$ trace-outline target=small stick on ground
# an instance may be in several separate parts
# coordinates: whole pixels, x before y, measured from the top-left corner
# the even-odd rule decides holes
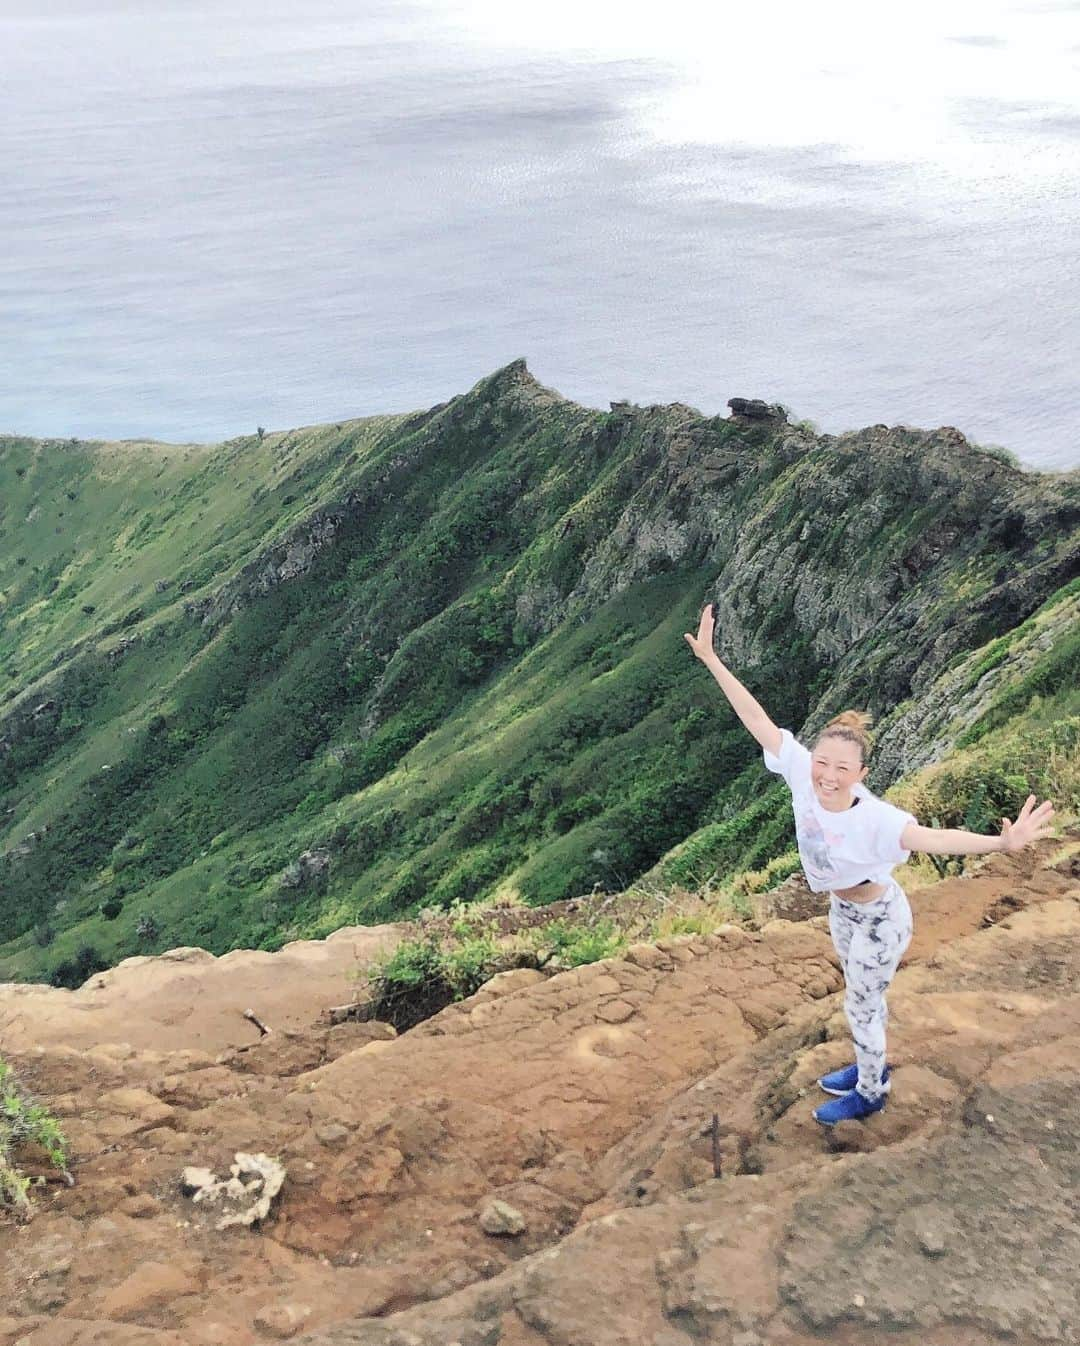
[[[711,1129],[712,1149],[712,1159],[714,1178],[720,1178],[722,1174],[722,1169],[720,1145],[720,1127],[718,1114],[714,1113],[712,1117]]]
[[[253,1010],[249,1008],[243,1011],[243,1017],[253,1023],[258,1029],[261,1036],[266,1035],[271,1031],[258,1017]]]

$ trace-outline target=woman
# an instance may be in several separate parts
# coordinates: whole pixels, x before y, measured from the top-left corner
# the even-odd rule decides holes
[[[885,992],[913,935],[909,900],[890,872],[914,851],[935,854],[976,854],[1018,850],[1051,834],[1052,805],[1029,796],[1015,823],[1003,818],[1000,836],[985,836],[964,830],[923,827],[912,815],[876,797],[862,783],[868,772],[867,716],[849,710],[824,726],[811,752],[771,721],[764,709],[718,658],[713,649],[715,610],[711,603],[703,610],[696,638],[687,632],[685,639],[719,684],[740,720],[762,747],[767,768],[783,777],[791,790],[799,853],[810,889],[830,893],[829,925],[846,980],[845,1010],[854,1040],[856,1063],[820,1079],[820,1087],[837,1097],[815,1110],[814,1119],[826,1126],[871,1115],[884,1107],[890,1084],[885,1049],[887,1010]]]

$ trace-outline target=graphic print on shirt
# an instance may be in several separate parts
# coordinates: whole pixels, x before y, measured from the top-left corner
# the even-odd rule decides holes
[[[800,851],[810,878],[821,881],[832,879],[838,872],[829,850],[830,843],[838,844],[842,839],[839,835],[826,833],[812,810],[808,809],[797,820],[797,832]]]

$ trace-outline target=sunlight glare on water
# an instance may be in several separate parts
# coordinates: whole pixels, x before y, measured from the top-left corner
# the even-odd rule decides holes
[[[0,392],[0,429],[43,435],[199,439],[434,404],[521,354],[541,381],[586,404],[682,400],[715,415],[732,395],[779,399],[829,432],[871,423],[955,424],[977,441],[1004,444],[1033,466],[1078,465],[1075,359],[1080,343],[1080,5],[1061,0],[802,6],[768,0],[737,9],[673,0],[663,7],[563,0],[526,8],[489,0],[414,0],[410,3],[165,0],[0,0],[0,46],[8,56],[0,96],[0,144],[9,179],[0,207],[0,334],[7,377]]]

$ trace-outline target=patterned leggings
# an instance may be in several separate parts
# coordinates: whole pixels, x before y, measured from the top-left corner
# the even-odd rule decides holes
[[[873,1100],[890,1087],[881,1083],[886,1060],[887,1005],[884,994],[913,935],[913,918],[907,896],[894,879],[890,880],[885,894],[871,902],[857,903],[831,896],[829,914],[830,933],[843,967],[846,985],[845,1010],[853,1036],[858,1070],[858,1091]]]

